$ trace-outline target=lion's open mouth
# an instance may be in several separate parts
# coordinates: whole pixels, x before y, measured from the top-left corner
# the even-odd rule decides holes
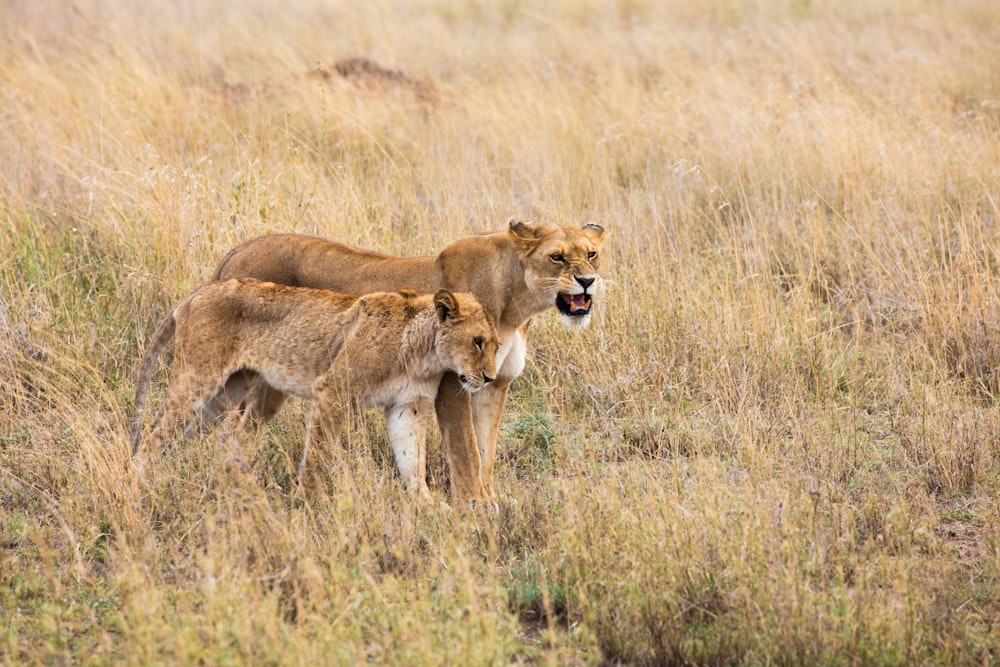
[[[590,313],[592,302],[590,295],[586,294],[575,294],[559,293],[556,300],[556,305],[559,311],[568,316],[583,316]]]

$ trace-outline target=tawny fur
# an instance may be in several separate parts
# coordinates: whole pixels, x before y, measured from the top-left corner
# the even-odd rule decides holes
[[[452,492],[458,499],[494,496],[493,471],[501,418],[510,384],[524,369],[529,319],[561,303],[562,319],[571,327],[583,327],[590,321],[590,305],[604,294],[600,272],[599,251],[608,234],[602,227],[592,224],[576,227],[512,221],[504,231],[458,238],[435,256],[398,258],[316,237],[286,234],[257,237],[230,250],[217,269],[214,278],[255,278],[288,285],[298,285],[356,294],[405,288],[428,292],[443,288],[474,293],[495,315],[501,341],[497,381],[471,397],[460,390],[456,375],[446,372],[435,403],[444,451],[450,466]],[[250,390],[254,398],[247,407],[265,417],[283,397],[260,385]]]
[[[356,297],[321,290],[233,279],[206,284],[184,299],[159,328],[146,352],[139,378],[131,436],[135,454],[142,444],[142,417],[156,360],[173,332],[176,336],[175,355],[162,415],[149,440],[157,449],[171,432],[179,429],[183,437],[213,428],[227,411],[243,407],[243,421],[271,419],[281,404],[273,401],[266,409],[254,402],[265,387],[272,396],[291,395],[314,400],[300,474],[313,444],[336,440],[351,408],[382,407],[385,411],[391,444],[404,485],[415,498],[428,499],[424,434],[431,406],[444,372],[457,373],[466,392],[476,392],[495,378],[498,337],[492,315],[474,295],[440,290],[432,296],[407,290]]]

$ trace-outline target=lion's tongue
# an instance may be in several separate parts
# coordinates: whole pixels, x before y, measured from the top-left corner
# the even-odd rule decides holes
[[[576,295],[570,295],[568,301],[570,306],[571,312],[575,312],[579,310],[586,310],[587,306],[587,299],[585,294],[578,294]]]

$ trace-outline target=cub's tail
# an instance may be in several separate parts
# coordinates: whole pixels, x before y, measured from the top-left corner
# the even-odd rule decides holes
[[[146,404],[156,368],[156,363],[164,348],[169,345],[174,336],[176,328],[176,322],[172,311],[160,324],[146,350],[142,363],[137,381],[133,410],[130,420],[130,439],[133,456],[137,454],[140,447],[144,421],[144,414]]]

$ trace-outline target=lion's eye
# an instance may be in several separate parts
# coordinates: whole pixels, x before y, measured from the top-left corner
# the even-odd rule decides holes
[[[595,251],[592,251],[588,252],[588,260],[592,261],[596,259],[598,255],[599,254]]]
[[[479,351],[483,351],[484,342],[485,342],[483,337],[475,337],[473,342]]]
[[[565,263],[565,256],[559,253],[554,254],[550,255],[550,259],[552,262],[560,264]]]

